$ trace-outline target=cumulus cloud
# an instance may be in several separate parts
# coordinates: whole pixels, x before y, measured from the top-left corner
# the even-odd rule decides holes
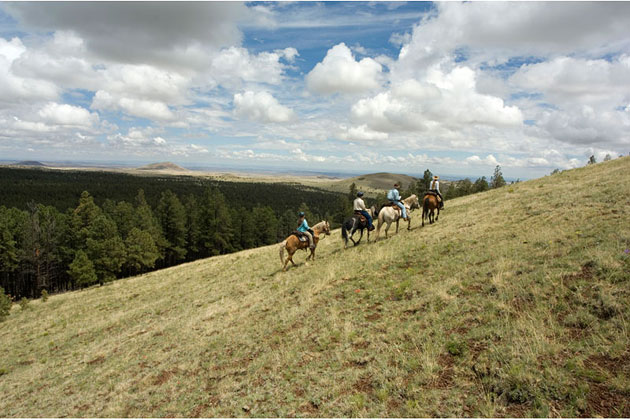
[[[481,94],[476,91],[474,71],[466,67],[457,67],[449,73],[443,73],[438,67],[431,70],[424,82],[411,79],[393,86],[391,90],[379,94],[373,97],[359,100],[352,108],[352,115],[355,121],[359,122],[373,130],[382,132],[413,131],[419,132],[441,128],[456,129],[464,125],[479,124],[494,126],[516,126],[522,123],[522,115],[518,107],[506,106],[501,98]]]
[[[58,125],[70,127],[85,128],[91,128],[99,123],[99,116],[95,113],[91,113],[87,110],[81,107],[64,104],[52,103],[52,102],[45,105],[38,113],[39,116],[43,122],[53,125]]]
[[[235,114],[239,117],[261,122],[266,123],[272,122],[274,123],[287,122],[294,118],[294,113],[291,109],[280,104],[270,93],[263,91],[257,92],[247,91],[243,93],[238,93],[234,95]]]
[[[291,63],[299,54],[295,48],[288,48],[271,52],[262,52],[256,55],[250,54],[247,49],[239,47],[231,47],[223,50],[211,59],[210,75],[213,82],[220,85],[231,88],[239,87],[244,83],[264,83],[274,85],[280,84],[283,80],[283,74],[286,66],[279,61],[284,58]]]
[[[19,38],[13,38],[10,42],[0,37],[0,107],[5,106],[9,106],[15,103],[42,100],[53,100],[58,97],[60,89],[54,84],[47,81],[29,77],[16,75],[13,70],[13,65],[26,52],[26,48]]]
[[[382,65],[370,58],[366,57],[359,61],[355,60],[351,51],[344,43],[340,43],[329,50],[322,62],[317,64],[313,69],[306,77],[307,86],[311,91],[322,94],[343,93],[361,93],[379,87],[382,70]]]

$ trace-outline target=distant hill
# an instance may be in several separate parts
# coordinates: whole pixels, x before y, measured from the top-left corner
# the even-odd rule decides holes
[[[169,162],[160,162],[158,163],[154,163],[150,164],[137,168],[139,170],[161,170],[172,171],[185,172],[189,170],[173,163]]]
[[[40,167],[44,167],[48,166],[38,161],[22,161],[12,164],[14,166],[23,166]]]
[[[407,175],[382,172],[380,173],[366,174],[340,180],[335,180],[328,182],[318,184],[319,187],[333,191],[340,192],[348,192],[352,183],[354,183],[358,191],[362,191],[368,196],[373,196],[393,188],[394,183],[401,183],[401,191],[407,189],[412,184],[417,183],[417,178]]]

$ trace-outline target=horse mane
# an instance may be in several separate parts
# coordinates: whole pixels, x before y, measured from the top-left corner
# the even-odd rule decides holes
[[[318,223],[311,227],[311,229],[315,230],[316,229],[322,229],[322,228],[326,222],[327,221],[322,221]]]

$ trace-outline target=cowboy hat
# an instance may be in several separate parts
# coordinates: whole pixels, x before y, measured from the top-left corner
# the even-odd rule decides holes
[[[395,183],[394,186],[394,188],[398,188],[401,186],[397,183]]]
[[[435,175],[433,177],[434,181],[435,180],[439,179],[439,176]]]

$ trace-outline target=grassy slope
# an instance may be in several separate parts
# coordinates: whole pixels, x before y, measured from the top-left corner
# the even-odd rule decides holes
[[[417,179],[408,175],[387,173],[376,173],[374,174],[368,174],[340,180],[327,181],[323,180],[317,180],[317,186],[333,191],[347,193],[351,184],[355,183],[357,190],[362,191],[368,196],[373,196],[387,191],[392,188],[393,184],[398,182],[402,183],[403,190],[405,190],[411,185],[416,183]],[[301,181],[308,185],[309,181]]]
[[[34,301],[26,311],[16,306],[0,328],[0,417],[72,416],[327,416],[427,417],[432,416],[630,416],[630,362],[628,324],[630,297],[630,258],[623,250],[630,248],[630,158],[624,158],[450,201],[439,222],[421,229],[416,211],[412,232],[404,231],[378,243],[342,250],[339,231],[321,241],[317,261],[280,273],[277,245],[204,260],[91,289],[51,297],[47,302]]]

